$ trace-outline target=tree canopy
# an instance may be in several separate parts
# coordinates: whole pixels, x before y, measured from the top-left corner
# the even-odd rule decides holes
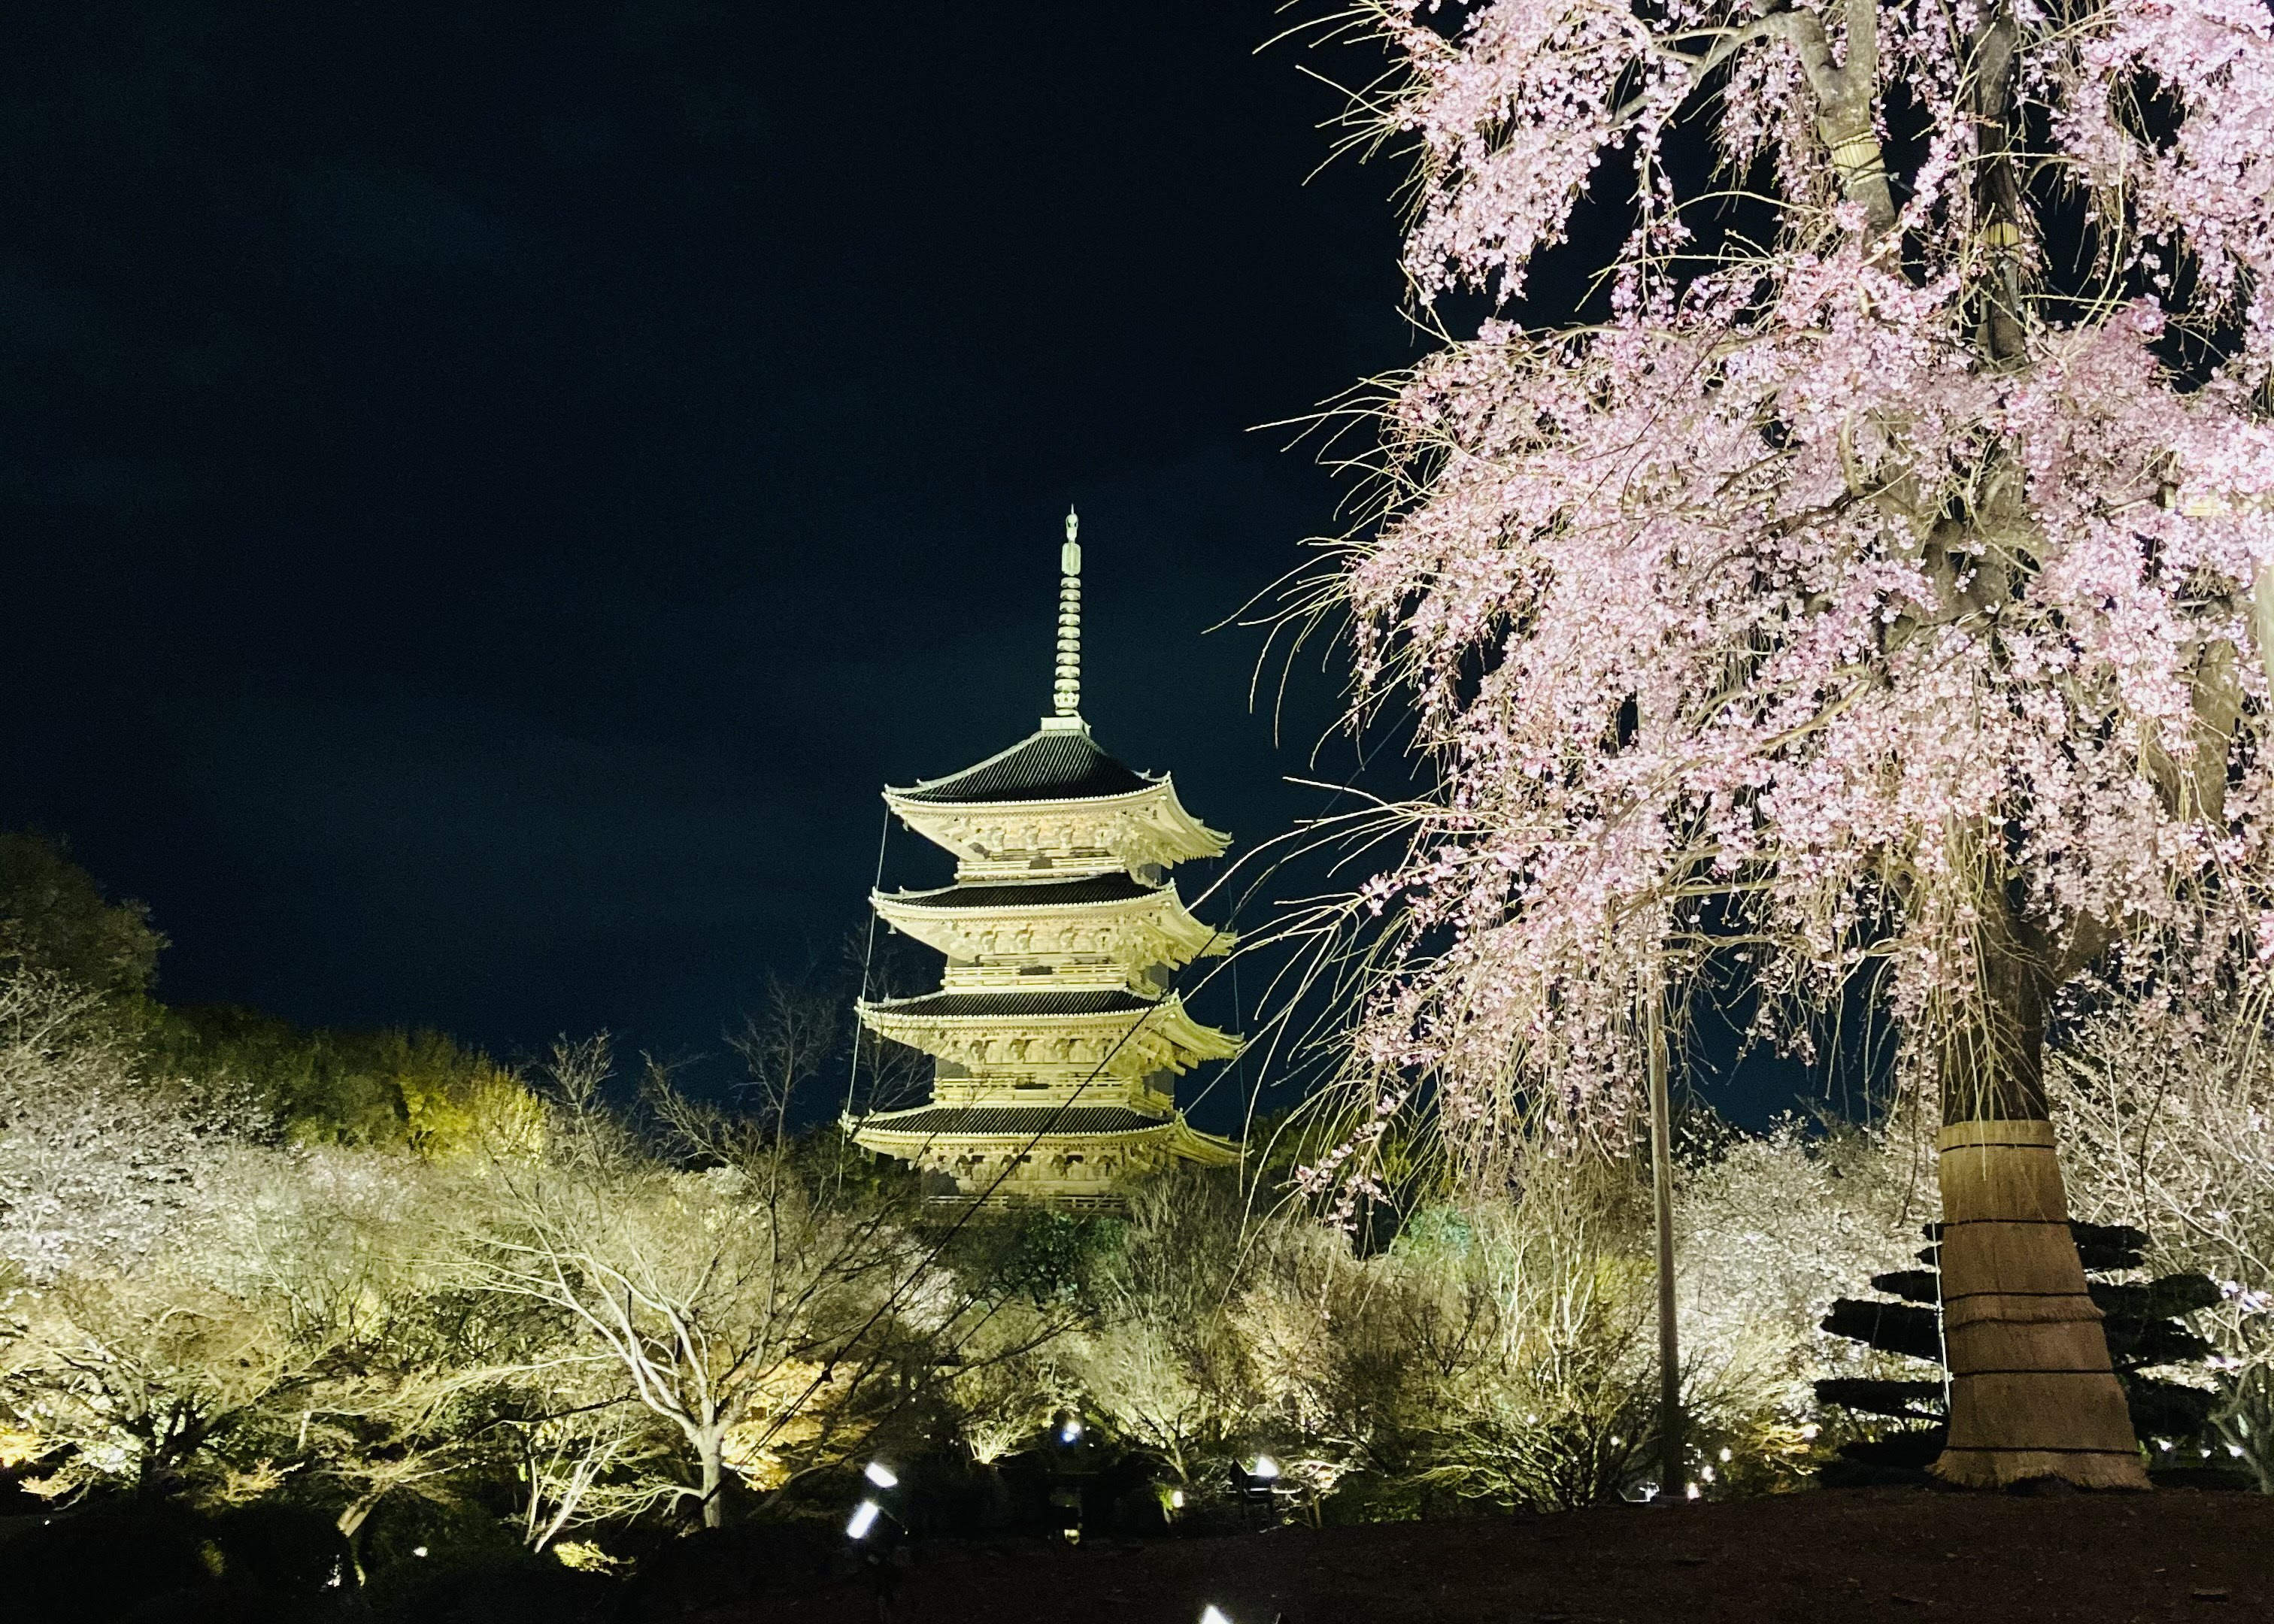
[[[1440,793],[1389,812],[1404,853],[1350,907],[1389,921],[1391,944],[1353,1046],[1355,1079],[1385,1116],[1431,1089],[1452,1143],[1487,1147],[1521,1109],[1579,1117],[1622,1101],[1639,1066],[1630,1017],[1643,992],[1716,952],[1740,962],[1764,996],[1764,1026],[1793,1042],[1864,974],[1902,1023],[1907,1073],[1976,1116],[2040,1116],[2036,1058],[2050,996],[2068,976],[2127,941],[2152,943],[2192,971],[2263,947],[2255,864],[2267,821],[2263,565],[2274,556],[2274,437],[2263,396],[2274,350],[2274,36],[2258,0],[2074,0],[2053,5],[1501,0],[1458,9],[1392,0],[1371,8],[1400,71],[1362,105],[1374,135],[1409,142],[1419,159],[1406,264],[1419,297],[1471,287],[1502,308],[1390,385],[1380,405],[1379,523],[1344,545],[1328,588],[1355,620],[1358,718],[1404,691]],[[1598,278],[1588,320],[1542,320],[1521,298],[1556,251]]]

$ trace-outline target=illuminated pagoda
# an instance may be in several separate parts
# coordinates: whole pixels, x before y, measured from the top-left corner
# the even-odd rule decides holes
[[[1221,855],[1230,842],[1185,811],[1168,776],[1136,772],[1102,751],[1080,713],[1081,557],[1075,516],[1068,514],[1063,553],[1053,711],[1030,737],[960,772],[884,793],[891,810],[908,829],[956,855],[954,883],[937,890],[872,894],[871,906],[885,922],[945,955],[944,983],[935,993],[860,1004],[860,1019],[872,1032],[935,1057],[930,1102],[847,1120],[856,1143],[921,1169],[927,1194],[940,1200],[1035,1201],[1076,1211],[1123,1207],[1133,1182],[1179,1160],[1216,1166],[1238,1162],[1238,1145],[1190,1128],[1174,1104],[1175,1078],[1203,1064],[1233,1057],[1240,1040],[1193,1020],[1169,983],[1174,971],[1195,959],[1229,952],[1234,938],[1188,914],[1166,871],[1178,861]]]

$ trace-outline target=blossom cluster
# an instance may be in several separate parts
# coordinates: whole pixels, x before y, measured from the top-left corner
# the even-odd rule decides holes
[[[1872,959],[1910,1033],[1977,989],[1990,893],[2052,966],[2101,939],[2247,937],[2271,789],[2256,739],[2270,695],[2252,621],[2253,583],[2274,557],[2274,435],[2255,395],[2271,354],[2267,271],[2274,259],[2274,34],[2256,0],[2111,0],[2079,10],[1851,4],[1777,14],[1698,1],[1496,0],[1452,28],[1415,0],[1398,0],[1385,24],[1412,72],[1395,117],[1420,139],[1423,188],[1407,259],[1423,291],[1463,282],[1510,294],[1618,158],[1633,163],[1639,226],[1608,269],[1625,289],[1607,323],[1544,327],[1493,320],[1408,373],[1382,414],[1389,515],[1344,566],[1362,703],[1407,690],[1440,792],[1413,807],[1403,857],[1358,900],[1388,920],[1393,946],[1355,1036],[1358,1072],[1430,1079],[1448,1131],[1502,1122],[1516,1095],[1572,1119],[1605,1108],[1636,1078],[1635,1002],[1707,949],[1739,956],[1763,994],[1764,1023],[1829,1000]],[[2050,109],[2045,169],[2078,178],[2098,291],[2046,293],[2041,221],[1988,232],[1975,40],[1996,19],[2016,34],[2015,94]],[[1874,26],[1881,99],[1897,82],[1925,123],[1894,230],[1871,230],[1817,129],[1825,78],[1811,40],[1856,55]],[[1699,265],[1670,252],[1683,234],[1649,224],[1671,187],[1658,160],[1716,84],[1712,139],[1728,171],[1772,174],[1780,235]],[[2021,352],[1984,347],[1985,301],[2025,289]],[[2172,360],[2179,332],[2220,335],[2217,358],[2182,378]],[[2159,127],[2140,109],[2143,74],[2163,86]]]

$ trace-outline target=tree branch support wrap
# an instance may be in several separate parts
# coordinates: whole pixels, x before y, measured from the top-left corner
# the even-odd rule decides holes
[[[1944,1221],[1940,1253],[1945,1336],[1952,1380],[1949,1444],[1931,1470],[1945,1482],[1969,1487],[1996,1488],[2052,1477],[2085,1488],[2147,1489],[2148,1479],[2071,1233],[2052,1124],[2043,1120],[1991,1119],[1947,1124],[1938,1137]]]
[[[1870,131],[1842,137],[1826,128],[1823,132],[1846,196],[1869,206],[1874,193],[1885,193],[1888,185],[1881,144]]]

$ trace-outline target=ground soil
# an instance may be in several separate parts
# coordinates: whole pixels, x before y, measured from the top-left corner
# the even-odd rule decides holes
[[[2059,1620],[2069,1624],[2130,1624],[2131,1620],[2274,1619],[2274,1497],[2174,1491],[2140,1495],[1996,1496],[1880,1489],[1816,1492],[1728,1503],[1608,1508],[1549,1515],[1270,1531],[1221,1538],[1088,1542],[1073,1550],[1036,1541],[938,1544],[907,1553],[899,1564],[786,1592],[749,1574],[732,1598],[700,1583],[674,1598],[652,1595],[639,1616],[724,1624],[779,1620],[823,1624],[1194,1624],[1211,1604],[1236,1624],[1584,1624],[1846,1620]]]

